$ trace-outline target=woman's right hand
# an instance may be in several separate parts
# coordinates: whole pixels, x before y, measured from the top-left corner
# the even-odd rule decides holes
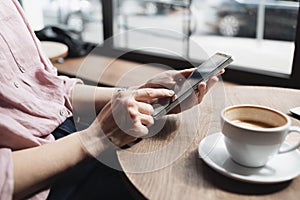
[[[104,107],[90,127],[83,131],[80,135],[83,144],[89,153],[95,156],[99,155],[103,151],[109,146],[110,142],[119,147],[134,141],[138,138],[148,134],[148,127],[153,126],[154,120],[152,116],[153,110],[151,103],[159,98],[171,97],[174,95],[174,91],[166,89],[143,88],[141,89],[131,90],[116,92],[109,103]]]

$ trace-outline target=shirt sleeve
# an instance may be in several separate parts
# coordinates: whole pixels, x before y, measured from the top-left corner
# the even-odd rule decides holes
[[[28,26],[28,28],[31,32],[33,39],[34,40],[38,50],[39,55],[41,59],[41,61],[44,65],[44,69],[48,72],[57,76],[58,74],[57,68],[54,66],[50,60],[46,55],[42,48],[41,43],[34,33],[34,31]],[[71,92],[73,88],[76,84],[83,84],[83,82],[81,79],[77,78],[72,78],[65,76],[61,76],[63,75],[59,76],[58,77],[63,80],[64,86],[64,96],[66,101],[66,105],[65,106],[72,111],[73,110],[72,107],[70,99]]]
[[[62,80],[63,78],[64,86],[65,100],[66,104],[65,106],[72,111],[73,109],[70,98],[71,96],[72,89],[73,89],[76,84],[83,84],[83,81],[79,79],[75,78],[70,78],[66,76],[59,76]]]
[[[73,110],[70,98],[71,96],[71,92],[73,88],[76,84],[84,84],[82,80],[78,78],[71,78],[66,76],[60,75],[59,78],[63,80],[64,87],[64,95],[66,103],[65,102],[67,108],[72,111]],[[52,64],[50,60],[46,55],[42,49],[41,47],[41,43],[40,42],[36,36],[33,36],[38,48],[41,59],[44,65],[45,70],[48,72],[53,74],[57,76],[58,74],[57,68]]]
[[[13,195],[13,167],[12,154],[10,149],[6,148],[0,148],[0,192],[0,200],[11,200]]]

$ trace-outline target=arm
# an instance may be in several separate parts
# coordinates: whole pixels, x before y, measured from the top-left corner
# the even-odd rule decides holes
[[[93,108],[96,108],[96,113],[99,113],[102,108],[110,101],[113,94],[116,90],[116,88],[103,87],[89,86],[91,85],[76,84],[73,89],[71,93],[71,102],[73,106],[73,108],[78,109],[75,111],[80,112],[82,112],[86,110],[89,110],[89,105],[96,106]]]
[[[153,108],[147,102],[152,99],[172,96],[174,92],[164,89],[141,89],[114,93],[111,101],[109,101],[91,125],[86,129],[70,135],[61,139],[45,145],[13,152],[14,174],[14,198],[17,199],[23,198],[36,192],[50,185],[54,178],[61,173],[80,162],[91,155],[96,156],[102,153],[111,142],[115,145],[122,146],[133,141],[138,137],[145,136],[148,132],[147,126],[154,124],[152,116]],[[105,99],[104,97],[99,103],[104,103]],[[82,97],[83,101],[86,98]],[[113,94],[108,92],[107,94]],[[130,133],[131,135],[125,134]]]
[[[49,186],[56,176],[80,162],[90,155],[86,152],[78,135],[85,134],[86,130],[78,133],[75,133],[46,145],[36,147],[23,150],[16,151],[12,153],[14,166],[14,198],[18,199],[23,198]],[[91,103],[98,108],[97,113],[101,110],[104,105],[110,100],[114,90],[114,88],[108,88],[88,86],[89,85],[76,84],[72,90],[70,101],[77,112],[85,111],[87,106],[89,106]],[[106,148],[100,144],[98,151],[102,151]],[[96,103],[93,99],[97,99]]]
[[[53,180],[55,176],[59,174],[78,163],[87,157],[88,155],[85,151],[79,138],[77,132],[66,137],[49,144],[33,148],[26,149],[13,152],[12,154],[14,166],[14,198],[17,199],[23,198],[29,195],[47,187]]]

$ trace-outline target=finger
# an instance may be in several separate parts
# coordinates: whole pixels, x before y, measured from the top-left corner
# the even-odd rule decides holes
[[[145,89],[140,89],[135,91],[134,94],[135,99],[138,101],[146,101],[150,99],[160,98],[167,97],[172,97],[174,95],[174,91],[166,89],[161,89],[147,88],[143,88]]]
[[[219,71],[216,75],[217,76],[221,75],[225,73],[225,69],[223,69]]]
[[[152,114],[154,111],[153,107],[151,107],[153,106],[147,103],[142,102],[138,102],[136,103],[138,107],[138,111],[143,114],[152,115]]]
[[[171,89],[175,87],[173,86],[177,84],[177,83],[174,79],[173,81],[173,77],[166,77],[168,78],[164,78],[162,82],[162,80],[154,80],[157,82],[149,82],[143,87],[140,88],[162,88]]]
[[[154,99],[143,100],[143,102],[148,103],[146,104],[151,104],[151,105],[159,101],[159,98],[152,98]]]
[[[200,84],[199,82],[198,89],[198,97],[201,97],[202,100],[203,97],[207,92],[208,91],[206,82],[201,82]]]
[[[174,79],[177,80],[181,78],[185,78],[185,79],[189,77],[195,70],[195,68],[188,68],[190,69],[186,69],[178,71],[175,76]]]
[[[140,120],[142,125],[148,126],[152,126],[154,123],[154,119],[151,115],[141,114],[140,115]]]
[[[149,131],[147,127],[144,125],[143,125],[141,120],[137,120],[134,124],[134,127],[130,134],[131,135],[135,137],[141,137],[147,135]]]
[[[207,85],[208,90],[214,86],[215,84],[216,83],[217,83],[219,79],[218,78],[217,76],[214,76],[208,80]]]
[[[199,98],[198,99],[202,100],[202,99],[204,96],[209,90],[210,89],[214,86],[217,81],[218,83],[218,78],[215,76],[214,76],[208,80],[207,83],[203,82],[201,82],[198,86],[199,96],[198,94]]]

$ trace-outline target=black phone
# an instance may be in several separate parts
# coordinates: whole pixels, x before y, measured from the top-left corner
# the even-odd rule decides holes
[[[210,78],[229,65],[233,60],[231,56],[221,53],[216,53],[207,60],[200,65],[195,70],[185,81],[181,87],[180,91],[176,93],[176,98],[174,99],[175,98],[164,99],[153,105],[154,109],[153,117],[156,119],[160,118],[166,114],[178,105],[184,100],[191,95],[194,90],[196,90],[199,83],[205,81],[209,80]]]

